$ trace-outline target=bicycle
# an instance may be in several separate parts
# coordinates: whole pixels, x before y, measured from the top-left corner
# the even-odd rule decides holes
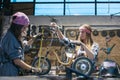
[[[75,66],[79,64],[80,62],[81,64],[81,66],[80,66],[82,69],[81,73],[87,75],[89,75],[91,73],[92,69],[92,64],[91,60],[87,59],[89,58],[83,57],[79,57],[75,59],[76,54],[75,53],[75,45],[71,43],[67,46],[64,46],[64,52],[62,53],[61,54],[62,59],[60,59],[60,55],[59,57],[56,51],[51,49],[51,48],[53,41],[54,37],[56,34],[54,31],[54,29],[49,29],[51,33],[51,37],[52,37],[48,48],[46,52],[45,56],[39,56],[35,57],[35,59],[33,61],[32,66],[36,67],[40,67],[42,70],[43,71],[37,74],[42,75],[44,75],[49,73],[51,69],[51,63],[49,59],[48,58],[48,54],[50,54],[52,52],[55,56],[59,64],[58,64],[55,66],[60,67],[57,69],[65,69],[64,67],[73,65]],[[42,55],[41,54],[42,52],[41,51],[42,45],[40,45],[41,48],[39,50],[38,54]],[[42,34],[44,33],[44,29],[42,27]],[[42,44],[43,37],[41,38],[41,42]],[[59,68],[61,67],[63,67],[63,68]],[[75,69],[74,67],[73,69]]]

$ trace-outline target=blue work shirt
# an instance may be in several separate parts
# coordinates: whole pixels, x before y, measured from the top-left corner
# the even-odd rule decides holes
[[[8,30],[8,31],[2,40],[1,44],[2,48],[2,50],[0,52],[0,76],[18,76],[19,75],[19,71],[20,67],[18,67],[18,66],[14,64],[13,60],[15,59],[19,59],[24,60],[24,51],[20,44],[13,34]]]

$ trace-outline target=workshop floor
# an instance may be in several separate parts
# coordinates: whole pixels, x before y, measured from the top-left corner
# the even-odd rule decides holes
[[[69,80],[65,78],[65,72],[62,72],[58,74],[60,75],[56,74],[55,67],[52,67],[51,72],[50,70],[49,74],[43,75],[38,76],[34,75],[21,76],[15,77],[0,77],[0,80]],[[75,75],[73,73],[73,77],[72,80],[120,80],[120,78],[104,78],[98,77],[97,73],[93,73],[90,77],[89,79],[82,78],[76,79]]]

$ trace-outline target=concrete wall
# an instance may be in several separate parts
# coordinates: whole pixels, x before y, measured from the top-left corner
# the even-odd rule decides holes
[[[120,16],[112,16],[114,17],[108,16],[51,16],[53,17],[45,16],[30,16],[29,14],[29,16],[31,23],[31,24],[35,24],[36,26],[41,25],[50,25],[51,19],[52,18],[56,19],[57,20],[57,24],[59,25],[68,26],[78,26],[85,23],[91,25],[115,25],[119,26],[120,24]],[[4,21],[4,26],[11,24],[10,23],[10,17],[9,16],[5,16]]]
[[[85,23],[92,25],[120,25],[120,16],[112,16],[114,17],[108,16],[53,16],[52,18],[56,19],[57,20],[59,25],[70,26],[78,26]],[[41,25],[49,25],[50,23],[50,21],[51,17],[47,16],[29,16],[30,18],[30,20],[32,24]]]

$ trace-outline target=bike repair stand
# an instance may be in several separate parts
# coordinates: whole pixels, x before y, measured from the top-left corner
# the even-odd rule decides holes
[[[77,78],[82,79],[82,80],[89,80],[89,79],[92,80],[89,76],[86,75],[81,73],[78,71],[72,68],[66,67],[65,71],[66,71],[66,79],[68,79],[68,80],[72,80],[72,73],[75,73],[77,76],[81,76]],[[82,76],[82,77],[81,77]]]

